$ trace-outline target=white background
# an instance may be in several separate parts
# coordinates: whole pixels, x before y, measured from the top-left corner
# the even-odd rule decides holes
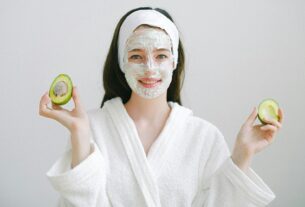
[[[285,115],[283,127],[272,145],[254,157],[252,167],[274,192],[277,196],[270,206],[275,207],[301,207],[305,205],[305,149],[304,109],[305,103],[305,2],[301,0],[236,0],[192,1],[117,1],[53,0],[47,1],[39,0],[0,0],[0,88],[1,92],[0,111],[0,207],[26,206],[35,207],[41,206],[48,207],[55,206],[58,196],[48,181],[45,173],[63,152],[69,136],[68,131],[55,121],[39,116],[38,111],[39,100],[43,93],[47,91],[54,78],[60,73],[66,73],[70,75],[74,83],[79,89],[83,103],[87,109],[99,107],[103,96],[102,79],[102,69],[115,27],[121,16],[131,9],[141,6],[150,6],[164,8],[172,15],[181,33],[181,38],[185,46],[187,59],[186,76],[182,97],[183,105],[192,109],[196,115],[213,123],[222,131],[231,150],[240,127],[251,112],[252,108],[265,98],[269,97],[277,100],[284,111]],[[71,102],[65,107],[72,108]]]

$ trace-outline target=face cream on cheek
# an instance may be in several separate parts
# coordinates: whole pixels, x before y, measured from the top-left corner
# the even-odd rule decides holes
[[[166,92],[170,84],[172,79],[173,67],[173,57],[171,56],[165,60],[161,60],[158,64],[153,59],[153,50],[156,49],[163,48],[171,50],[171,41],[167,34],[161,30],[157,30],[152,28],[146,28],[137,32],[136,32],[128,39],[125,50],[124,63],[125,78],[130,87],[134,92],[143,97],[150,99],[155,98]],[[145,50],[147,54],[147,59],[146,63],[136,63],[128,62],[128,58],[127,55],[129,50],[140,48]],[[148,77],[145,75],[146,71],[151,71],[151,75]]]
[[[147,77],[144,75],[146,69],[142,67],[147,67],[143,64],[144,65],[139,66],[139,64],[129,64],[129,66],[125,68],[125,77],[130,88],[141,97],[149,99],[155,98],[166,92],[171,82],[172,78],[173,69],[169,67],[167,68],[162,67],[158,68],[153,76]]]

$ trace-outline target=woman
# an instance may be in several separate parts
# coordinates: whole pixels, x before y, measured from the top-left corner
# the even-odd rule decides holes
[[[254,155],[271,144],[277,132],[281,127],[283,118],[283,110],[279,110],[280,118],[279,122],[266,119],[267,125],[253,125],[257,115],[256,107],[242,126],[236,140],[233,152],[231,155],[222,134],[212,123],[193,115],[191,109],[181,106],[180,93],[184,71],[184,54],[178,31],[170,15],[164,10],[145,7],[132,10],[123,16],[117,25],[105,64],[103,77],[105,93],[101,108],[86,112],[80,100],[77,88],[73,88],[74,109],[70,111],[53,104],[51,109],[47,106],[50,101],[47,91],[43,96],[40,103],[40,115],[56,120],[66,127],[71,132],[71,145],[65,154],[52,166],[47,175],[52,185],[60,194],[59,206],[189,206],[230,206],[234,207],[257,206],[266,206],[276,197],[265,183],[249,166]]]

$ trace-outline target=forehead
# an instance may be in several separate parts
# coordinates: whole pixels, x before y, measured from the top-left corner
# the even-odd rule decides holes
[[[149,30],[164,32],[165,34],[168,34],[164,31],[166,30],[161,29],[160,27],[152,26],[145,24],[143,24],[139,26],[135,29],[134,28],[134,32],[139,32]]]
[[[131,36],[127,40],[126,44],[128,51],[136,49],[147,48],[156,48],[158,49],[163,48],[170,49],[172,45],[171,44],[171,40],[170,38],[165,31],[160,28],[153,27],[147,26],[139,26],[139,27],[135,29]]]

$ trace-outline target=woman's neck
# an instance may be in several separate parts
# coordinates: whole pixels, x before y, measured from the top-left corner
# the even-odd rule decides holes
[[[152,99],[146,99],[140,96],[133,92],[132,92],[131,96],[127,103],[124,105],[130,117],[135,121],[140,121],[144,120],[150,122],[154,122],[162,120],[167,118],[171,110],[170,106],[168,105],[167,100],[166,93],[163,94],[156,98]]]

